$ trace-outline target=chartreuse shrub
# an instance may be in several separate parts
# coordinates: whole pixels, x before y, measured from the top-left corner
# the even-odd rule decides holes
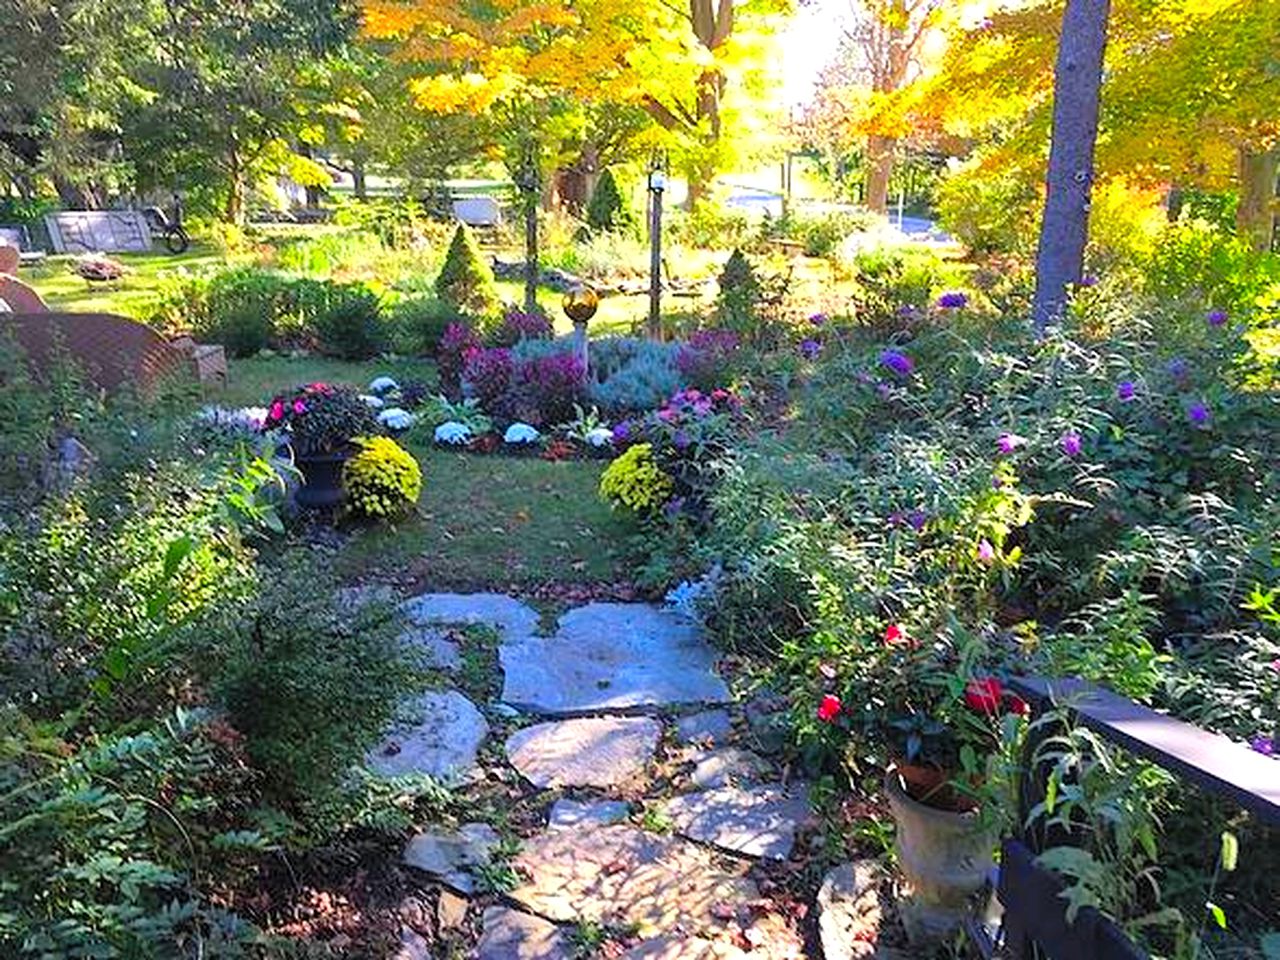
[[[389,437],[361,437],[354,440],[359,451],[344,464],[343,481],[350,509],[361,515],[377,519],[392,519],[410,511],[417,502],[422,486],[422,475],[420,466],[412,455]]]
[[[645,516],[654,514],[666,503],[674,489],[673,481],[656,462],[651,444],[643,443],[631,447],[613,461],[602,474],[599,489],[601,497],[615,507],[622,507],[638,515]]]
[[[443,267],[435,282],[435,290],[440,301],[464,316],[487,320],[496,316],[500,307],[493,271],[483,258],[469,229],[460,222],[452,238]]]

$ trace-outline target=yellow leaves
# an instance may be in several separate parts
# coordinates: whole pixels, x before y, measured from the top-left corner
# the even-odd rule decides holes
[[[506,77],[490,80],[480,73],[468,73],[458,76],[446,74],[416,78],[409,83],[415,101],[419,107],[430,112],[445,114],[464,112],[481,113],[489,109],[496,101],[509,94],[516,88],[517,82],[514,78]]]

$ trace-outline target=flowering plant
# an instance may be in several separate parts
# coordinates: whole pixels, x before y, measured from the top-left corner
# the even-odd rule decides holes
[[[388,437],[361,437],[353,440],[359,450],[343,467],[343,481],[350,508],[355,512],[375,519],[390,519],[402,515],[412,508],[421,493],[422,481],[421,469],[413,456]]]
[[[264,430],[285,430],[296,453],[304,455],[328,453],[346,448],[356,436],[378,434],[379,426],[374,410],[352,389],[320,382],[313,382],[274,397],[267,407]]]
[[[614,507],[621,506],[639,515],[653,515],[670,499],[674,488],[673,480],[660,467],[655,459],[652,444],[642,443],[631,447],[613,461],[602,474],[599,489],[600,496]]]

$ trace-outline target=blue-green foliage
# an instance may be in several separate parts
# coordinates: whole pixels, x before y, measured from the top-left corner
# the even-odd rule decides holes
[[[608,337],[592,341],[590,347],[590,369],[592,380],[589,390],[589,401],[611,415],[651,409],[659,405],[681,387],[677,361],[678,347],[673,344],[661,343],[635,337]]]

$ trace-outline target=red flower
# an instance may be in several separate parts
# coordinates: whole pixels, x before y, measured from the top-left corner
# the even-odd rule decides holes
[[[842,707],[840,699],[833,695],[825,695],[822,700],[817,710],[817,715],[820,720],[827,723],[832,722],[841,711]]]
[[[992,677],[976,678],[969,681],[964,692],[964,698],[967,706],[974,711],[988,715],[994,715],[999,712],[1003,694],[1003,689],[999,680]]]
[[[1010,712],[1023,716],[1030,716],[1030,706],[1024,699],[1017,695],[1011,693],[1006,696],[1006,698]]]
[[[907,642],[909,642],[909,638],[905,630],[899,625],[895,623],[890,625],[885,631],[884,640],[885,645],[891,646]]]

